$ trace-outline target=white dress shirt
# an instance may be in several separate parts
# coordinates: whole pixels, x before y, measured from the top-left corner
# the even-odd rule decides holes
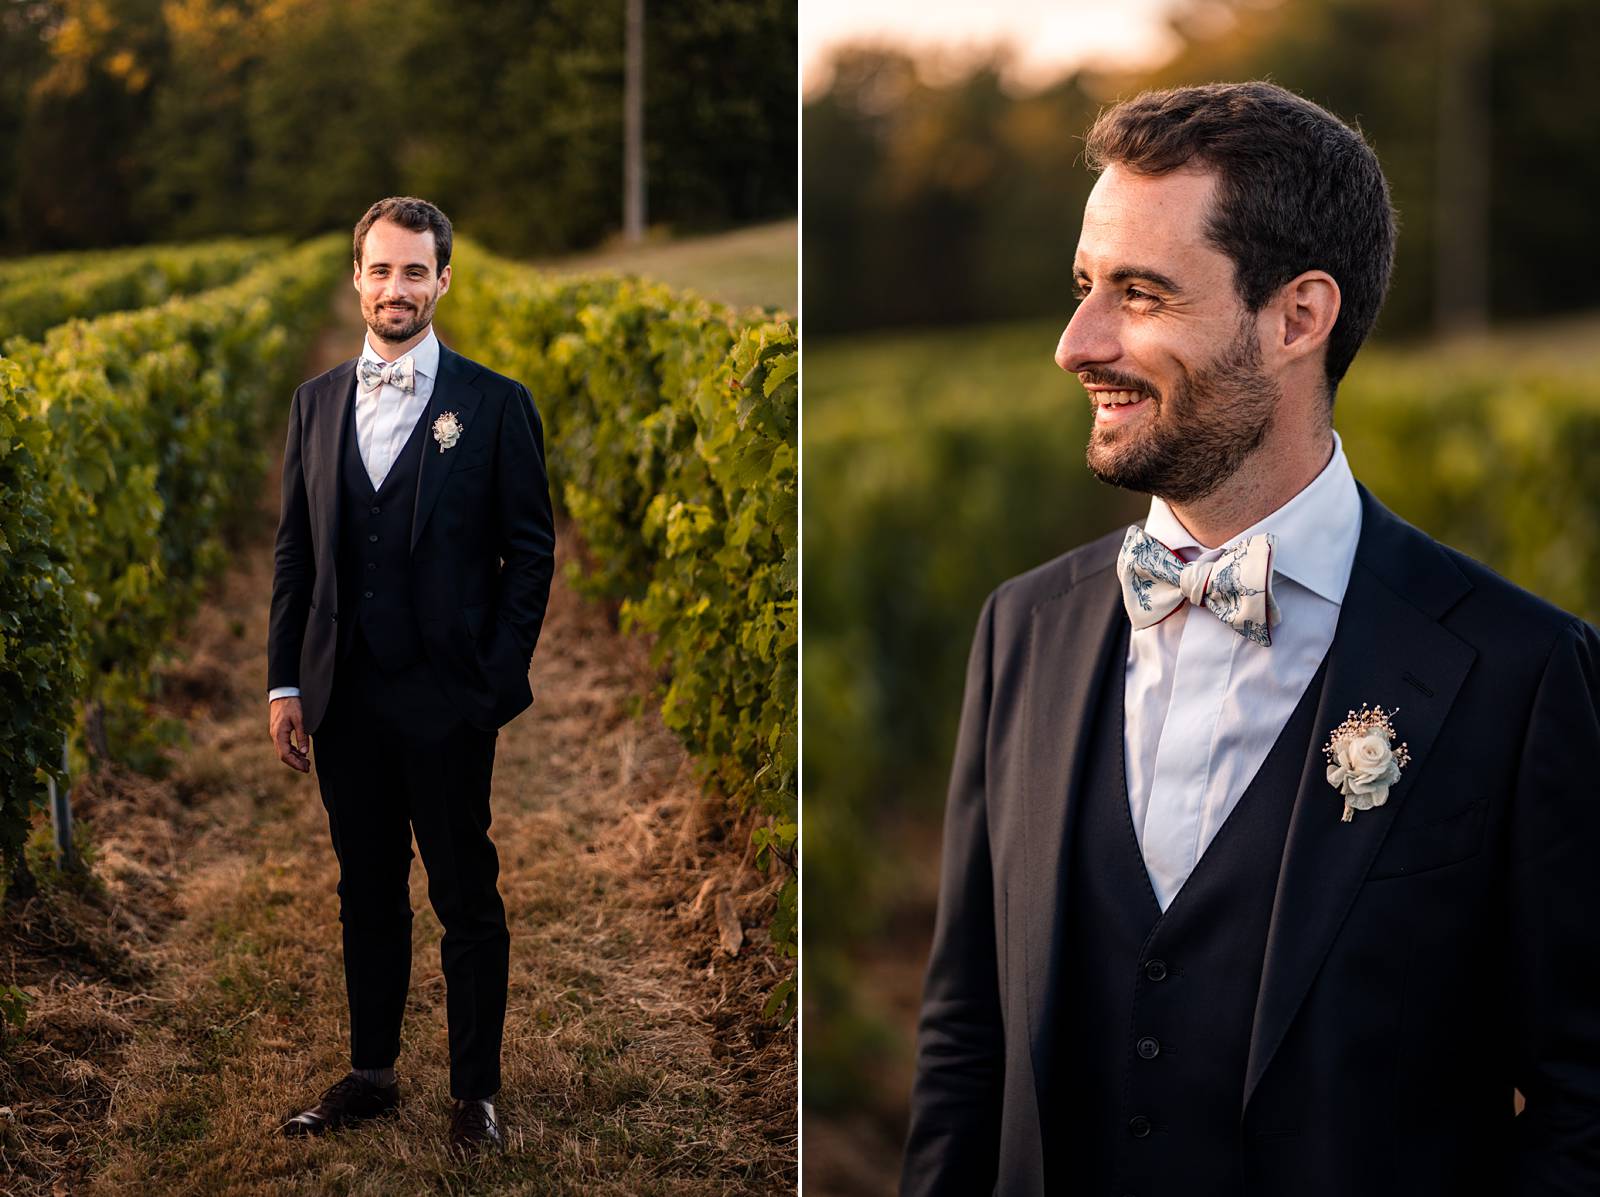
[[[425,338],[408,352],[414,367],[414,391],[408,394],[389,384],[380,384],[371,390],[365,387],[357,374],[355,404],[355,427],[359,451],[374,489],[379,488],[428,405],[437,374],[441,347],[430,326]],[[361,358],[381,365],[388,364],[372,347],[369,336],[364,342]]]
[[[1316,478],[1284,505],[1218,547],[1207,550],[1186,530],[1163,499],[1152,498],[1145,532],[1187,560],[1213,561],[1233,545],[1262,532],[1275,533],[1273,592],[1282,615],[1268,647],[1251,642],[1205,610],[1183,602],[1167,620],[1131,633],[1125,677],[1124,749],[1130,814],[1159,907],[1165,911],[1264,761],[1330,647],[1359,539],[1361,510],[1354,480],[1336,432],[1332,457]]]
[[[355,428],[358,449],[374,489],[379,488],[428,405],[437,375],[441,344],[430,326],[424,339],[405,354],[413,359],[414,391],[409,394],[386,382],[369,389],[356,373]],[[371,346],[370,335],[364,340],[361,358],[382,365],[388,362]],[[300,695],[299,687],[289,686],[269,690],[269,700]]]

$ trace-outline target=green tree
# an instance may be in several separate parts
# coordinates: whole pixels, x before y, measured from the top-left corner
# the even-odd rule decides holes
[[[621,3],[551,0],[535,7],[482,0],[90,0],[10,0],[0,12],[0,165],[0,243],[14,252],[251,232],[303,234],[352,223],[374,198],[404,191],[438,201],[463,228],[512,253],[550,254],[594,244],[621,227],[623,24]],[[661,0],[648,6],[649,56],[662,67],[649,74],[646,126],[651,218],[679,228],[700,229],[785,215],[795,210],[795,11],[792,0]]]
[[[1588,67],[1600,52],[1600,26],[1586,0],[1474,0],[1470,13],[1450,0],[1192,0],[1175,6],[1173,21],[1182,49],[1154,71],[1085,70],[1036,95],[1013,93],[1002,86],[1004,56],[976,64],[965,78],[929,84],[909,57],[878,51],[841,51],[830,87],[805,106],[806,262],[811,332],[1066,312],[1064,278],[1090,177],[1077,159],[1082,135],[1099,105],[1150,88],[1226,79],[1272,78],[1361,127],[1382,160],[1401,219],[1399,255],[1379,334],[1411,334],[1434,327],[1485,283],[1491,317],[1532,316],[1592,305],[1584,282],[1600,268],[1600,244],[1586,232],[1589,199],[1600,186],[1600,149],[1588,117],[1600,103],[1600,78]],[[1531,261],[1559,264],[1536,288],[1527,284]]]

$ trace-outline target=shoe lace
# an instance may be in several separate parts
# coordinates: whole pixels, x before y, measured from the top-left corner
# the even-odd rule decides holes
[[[456,1115],[459,1124],[465,1129],[469,1129],[486,1132],[493,1123],[488,1111],[480,1101],[469,1101],[457,1104]]]
[[[372,1087],[369,1083],[351,1073],[337,1081],[322,1094],[320,1101],[324,1103],[332,1101],[336,1102],[360,1096],[368,1092]]]

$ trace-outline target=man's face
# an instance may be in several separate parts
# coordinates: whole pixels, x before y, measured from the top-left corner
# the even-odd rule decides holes
[[[1237,297],[1232,261],[1206,239],[1205,221],[1217,179],[1213,172],[1185,168],[1162,176],[1141,175],[1114,164],[1101,175],[1088,201],[1073,271],[1082,302],[1059,340],[1055,362],[1082,381],[1096,410],[1086,456],[1090,468],[1100,480],[1183,504],[1203,498],[1227,480],[1264,438],[1276,414],[1281,392],[1276,382],[1262,372],[1258,324]]]
[[[361,262],[355,266],[355,284],[359,293],[363,317],[375,338],[393,344],[403,343],[422,331],[431,321],[438,297],[449,289],[450,267],[436,271],[436,246],[431,231],[414,232],[388,220],[377,220],[366,233]]]

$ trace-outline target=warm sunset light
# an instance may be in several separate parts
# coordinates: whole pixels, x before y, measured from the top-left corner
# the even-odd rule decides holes
[[[828,85],[827,58],[836,47],[849,43],[891,44],[916,52],[942,51],[958,62],[1002,43],[1011,46],[1014,56],[1008,73],[1012,83],[1024,88],[1046,84],[1067,70],[1087,62],[1100,62],[1128,70],[1157,63],[1173,52],[1177,43],[1162,18],[1173,8],[1172,0],[1127,0],[1112,6],[1085,0],[1016,0],[991,8],[938,0],[808,0],[801,12],[801,42],[804,88],[809,95]]]

